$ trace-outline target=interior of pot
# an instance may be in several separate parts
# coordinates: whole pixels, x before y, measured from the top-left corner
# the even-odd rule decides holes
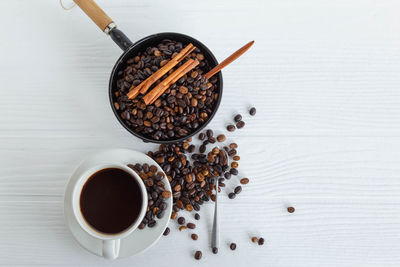
[[[200,132],[211,121],[218,109],[221,101],[223,83],[221,71],[218,74],[217,88],[218,96],[214,109],[206,121],[195,130],[186,136],[174,139],[162,140],[156,140],[138,133],[128,125],[125,122],[121,117],[119,113],[116,109],[113,103],[116,102],[116,97],[114,93],[117,89],[117,86],[118,72],[125,69],[127,60],[136,56],[140,51],[144,51],[148,46],[155,46],[165,39],[169,39],[181,42],[185,44],[191,43],[201,50],[203,55],[208,61],[211,68],[219,64],[210,50],[203,44],[197,40],[187,35],[176,33],[170,33],[161,33],[152,35],[144,38],[135,43],[122,54],[115,65],[112,71],[109,84],[109,95],[111,107],[115,115],[124,128],[134,135],[146,142],[161,143],[163,144],[180,142],[185,140]]]

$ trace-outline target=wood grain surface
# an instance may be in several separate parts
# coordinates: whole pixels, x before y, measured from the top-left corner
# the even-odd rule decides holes
[[[248,177],[252,180],[235,200],[228,200],[225,190],[221,195],[221,249],[217,257],[208,250],[212,219],[212,205],[203,205],[197,229],[198,241],[191,241],[188,232],[178,233],[176,225],[171,223],[171,234],[141,255],[111,262],[89,254],[74,241],[63,220],[63,194],[68,179],[80,161],[92,152],[107,148],[124,147],[145,152],[156,147],[138,140],[121,127],[110,109],[107,90],[110,71],[122,51],[105,34],[101,33],[78,7],[65,12],[55,0],[1,0],[0,5],[2,24],[0,31],[0,265],[77,266],[192,266],[319,266],[400,266],[400,21],[398,0],[301,0],[236,0],[170,1],[154,0],[97,0],[98,4],[133,41],[157,32],[174,31],[188,34],[204,42],[221,61],[248,41],[255,40],[254,46],[243,56],[223,70],[224,88],[222,105],[210,127],[222,133],[234,114],[243,113],[246,127],[229,135],[228,141],[239,143],[240,177]],[[263,247],[252,244],[248,238],[253,235],[263,236],[266,241]],[[203,259],[199,263],[192,258],[196,249],[203,250]],[[251,118],[246,112],[251,105],[257,106],[257,115]],[[236,241],[238,249],[230,252],[227,242]],[[288,205],[296,207],[296,212],[292,214],[285,212]],[[238,179],[233,179],[227,190],[231,190]]]

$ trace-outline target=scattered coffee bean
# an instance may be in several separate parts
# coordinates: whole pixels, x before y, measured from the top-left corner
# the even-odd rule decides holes
[[[241,121],[242,119],[242,115],[238,114],[234,117],[234,121],[237,122]]]
[[[196,260],[200,260],[202,257],[202,252],[200,251],[196,251],[194,256]]]
[[[239,129],[243,128],[245,126],[245,122],[244,121],[240,121],[236,123],[236,127]]]
[[[192,235],[191,233],[191,238],[194,240],[198,240],[198,235],[193,233]]]
[[[294,213],[295,212],[295,208],[293,207],[288,207],[287,210],[289,213]]]
[[[241,186],[237,186],[236,188],[235,186],[234,192],[235,194],[239,194],[242,190],[242,187]]]
[[[182,225],[185,224],[185,218],[183,217],[179,217],[177,221],[178,223],[178,224]]]
[[[221,134],[217,136],[217,141],[220,142],[224,142],[226,140],[226,136],[223,134]]]
[[[231,157],[235,156],[237,153],[236,149],[232,149],[228,151],[228,155]]]
[[[155,226],[156,225],[156,221],[154,220],[152,220],[146,225],[151,228]]]
[[[233,160],[238,161],[240,160],[240,156],[236,155],[234,157],[233,155]]]
[[[200,133],[198,137],[200,141],[201,140],[204,140],[206,136],[206,134],[204,133]]]
[[[242,178],[240,181],[241,184],[248,184],[249,183],[249,179],[247,178]]]
[[[257,243],[258,242],[258,238],[256,237],[252,237],[251,240],[253,243]]]
[[[166,236],[170,233],[170,229],[171,228],[167,227],[164,232],[163,235]]]
[[[171,192],[169,191],[166,191],[162,192],[162,197],[165,198],[170,198],[171,196]]]
[[[227,128],[228,131],[231,132],[235,131],[236,127],[233,125],[228,125]]]
[[[200,216],[197,212],[194,216],[196,220],[200,220]]]
[[[209,138],[213,136],[213,131],[210,129],[209,128],[206,132],[207,137]]]
[[[237,195],[233,192],[232,192],[228,194],[228,196],[230,199],[234,199],[236,196]]]
[[[249,110],[249,114],[252,116],[254,116],[256,113],[256,109],[257,108],[253,107]]]
[[[177,218],[178,214],[176,213],[178,212],[172,211],[171,215],[171,219],[173,220]]]
[[[238,147],[237,143],[230,143],[229,146],[229,148],[233,149],[237,149]]]
[[[231,173],[229,174],[236,175],[238,174],[238,170],[234,168],[231,168],[229,172]]]
[[[179,231],[182,231],[188,227],[183,225],[179,227]]]
[[[231,168],[238,168],[239,165],[238,162],[235,161],[231,163]]]
[[[231,177],[231,173],[229,172],[225,172],[224,175],[225,178],[229,180]]]
[[[237,246],[236,243],[231,243],[230,245],[230,249],[233,250],[235,250]]]
[[[218,252],[218,248],[217,247],[213,247],[212,250],[213,254],[217,254]]]
[[[204,153],[206,149],[206,145],[202,144],[199,149],[199,151],[200,153]]]
[[[258,243],[258,245],[263,245],[264,243],[264,238],[260,237],[262,238],[259,238]]]
[[[214,144],[216,142],[216,138],[212,136],[208,138],[209,143]]]
[[[187,226],[189,229],[195,229],[196,227],[197,226],[193,223],[188,223]]]

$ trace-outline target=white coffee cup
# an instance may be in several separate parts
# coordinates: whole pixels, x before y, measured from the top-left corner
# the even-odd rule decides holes
[[[90,235],[101,240],[102,240],[103,250],[103,258],[112,259],[118,258],[120,246],[120,240],[130,234],[139,226],[145,215],[148,203],[148,198],[145,186],[142,180],[136,172],[124,165],[116,163],[118,164],[107,164],[94,167],[86,171],[79,179],[75,185],[73,190],[72,201],[73,213],[81,228]],[[83,187],[89,178],[98,171],[108,168],[115,168],[120,169],[131,175],[134,180],[138,183],[142,196],[142,202],[139,214],[130,227],[119,233],[115,234],[109,234],[100,232],[87,223],[81,211],[80,204],[80,197]]]

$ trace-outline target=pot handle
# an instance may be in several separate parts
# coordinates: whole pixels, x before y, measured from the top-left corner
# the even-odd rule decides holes
[[[115,24],[111,18],[92,0],[73,0],[91,19],[102,31],[111,36],[114,42],[123,50],[125,50],[130,47],[132,43],[126,35],[121,31],[117,29]]]
[[[110,25],[112,27],[113,22],[111,18],[92,0],[74,0],[74,1],[92,20],[102,31],[107,33],[106,31],[108,26]]]

